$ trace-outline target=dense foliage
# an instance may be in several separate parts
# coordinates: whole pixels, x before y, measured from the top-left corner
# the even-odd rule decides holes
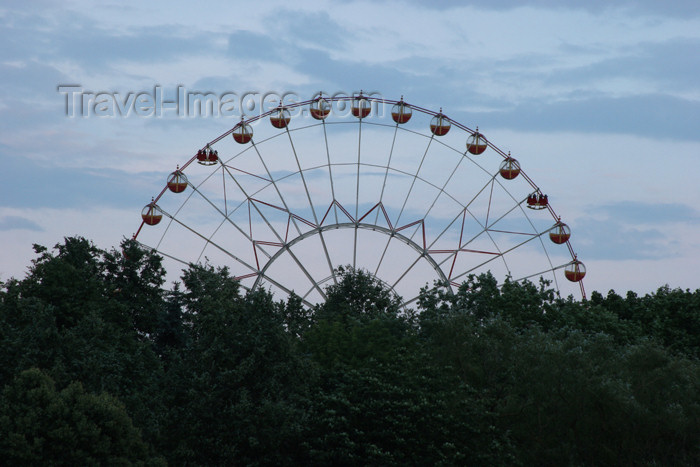
[[[309,311],[297,296],[277,303],[267,291],[245,292],[224,267],[189,266],[178,285],[167,290],[160,258],[126,240],[120,250],[102,251],[83,238],[68,238],[51,250],[36,245],[37,256],[24,279],[10,279],[0,287],[0,457],[5,465],[65,464],[70,465],[535,465],[700,465],[700,290],[694,292],[664,287],[646,296],[593,293],[588,301],[558,298],[546,283],[498,283],[490,274],[472,277],[453,295],[437,287],[424,292],[414,309],[408,309],[368,273],[347,269],[339,271],[340,280],[327,288],[328,301]]]

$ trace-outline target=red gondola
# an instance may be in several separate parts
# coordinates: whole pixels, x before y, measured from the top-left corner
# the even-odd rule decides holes
[[[533,193],[528,196],[527,201],[527,207],[531,209],[538,210],[545,209],[548,205],[548,198],[546,194],[542,194],[538,191]]]
[[[270,116],[270,121],[273,127],[281,129],[287,127],[291,119],[291,115],[289,111],[282,107],[278,107]]]
[[[175,193],[181,193],[187,188],[188,180],[182,171],[180,171],[178,166],[176,170],[169,175],[167,181],[167,185],[170,190]]]
[[[354,116],[358,118],[362,118],[366,117],[370,114],[371,110],[371,105],[370,101],[365,98],[362,94],[352,99],[351,111]]]
[[[197,159],[199,164],[208,166],[216,164],[218,161],[218,151],[214,150],[208,145],[204,149],[200,149],[197,154]]]
[[[520,166],[517,160],[513,158],[509,155],[502,163],[499,169],[500,174],[504,179],[511,180],[517,177],[521,170]]]
[[[233,139],[237,142],[241,144],[245,144],[251,141],[253,135],[253,131],[251,126],[246,123],[242,119],[239,125],[234,129],[232,133]]]
[[[565,271],[565,276],[569,281],[574,282],[578,282],[582,280],[586,274],[586,270],[584,264],[575,258],[573,261],[566,266]]]
[[[412,111],[410,107],[402,101],[404,100],[402,98],[401,101],[393,105],[391,113],[392,118],[396,123],[401,124],[408,122],[412,116]]]
[[[152,202],[146,205],[143,209],[141,214],[144,222],[148,225],[155,225],[159,223],[162,219],[163,215],[161,210],[152,199]]]
[[[430,127],[431,132],[436,136],[442,136],[448,133],[451,127],[451,124],[449,118],[442,114],[442,110],[441,108],[439,113],[431,120]]]
[[[480,155],[486,150],[487,146],[486,140],[483,134],[479,133],[477,126],[477,131],[470,136],[467,141],[466,146],[469,153],[476,155]]]
[[[320,97],[313,101],[310,105],[310,113],[313,118],[317,120],[324,120],[329,114],[331,110],[331,106],[330,103],[321,97]]]
[[[552,242],[556,244],[562,244],[568,241],[571,235],[570,228],[564,223],[558,221],[553,228],[549,231],[549,236]]]

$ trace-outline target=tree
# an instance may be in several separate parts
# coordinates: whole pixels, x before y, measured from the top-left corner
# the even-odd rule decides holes
[[[486,407],[495,414],[495,425],[499,431],[509,433],[519,461],[526,465],[698,465],[700,449],[698,438],[700,397],[698,374],[700,363],[671,354],[646,336],[623,300],[609,294],[610,303],[599,294],[593,294],[591,302],[574,302],[570,300],[540,300],[536,288],[504,284],[500,289],[488,276],[479,278],[451,297],[435,291],[427,292],[420,304],[438,309],[421,316],[421,332],[429,343],[433,358],[445,368],[452,368],[463,382],[472,386],[493,403]],[[519,309],[526,310],[524,319],[513,312]],[[677,327],[666,326],[666,333]],[[676,294],[673,303],[679,304]]]
[[[100,264],[103,270],[105,288],[115,301],[124,308],[120,315],[128,320],[127,324],[144,340],[153,340],[157,339],[159,328],[165,313],[163,285],[165,281],[165,270],[162,265],[162,258],[152,251],[144,249],[135,240],[124,240],[121,244],[121,249],[102,253]]]
[[[94,395],[86,392],[80,383],[73,383],[61,391],[56,390],[54,382],[49,376],[37,369],[30,369],[22,372],[4,389],[0,398],[0,448],[4,465],[149,465],[164,465],[163,461],[151,455],[145,442],[141,439],[140,432],[133,425],[123,405],[107,394]]]
[[[284,313],[268,292],[261,290],[241,295],[238,282],[229,276],[227,268],[215,269],[209,266],[191,266],[183,275],[185,316],[191,323],[187,344],[169,370],[166,379],[169,386],[168,404],[171,408],[164,446],[174,463],[189,463],[199,465],[287,465],[303,463],[303,455],[300,451],[304,423],[307,386],[311,382],[312,374],[302,358],[297,354],[293,335],[285,329]]]
[[[443,287],[423,290],[416,311],[401,306],[403,301],[368,272],[344,268],[337,272],[338,281],[326,288],[326,302],[308,309],[297,295],[278,303],[266,290],[244,291],[226,269],[192,264],[183,274],[182,284],[165,291],[160,257],[127,240],[120,250],[102,251],[83,238],[69,238],[51,250],[36,245],[37,256],[24,279],[11,279],[0,286],[0,457],[5,464],[133,464],[162,462],[150,452],[158,452],[175,464],[204,465],[680,465],[700,465],[700,293],[665,287],[645,296],[591,293],[591,300],[559,299],[546,282],[498,282],[490,273],[471,277],[453,294]]]
[[[399,309],[402,301],[366,272],[347,269],[341,271],[339,282],[326,288],[328,300],[317,308],[314,323],[307,333],[303,335],[304,348],[320,366],[321,381],[314,394],[309,434],[305,438],[313,465],[490,465],[512,463],[507,437],[495,431],[480,394],[459,380],[450,369],[432,361],[417,332],[413,312]]]
[[[3,366],[0,370],[0,383],[6,385],[23,371],[33,367],[41,368],[62,388],[78,380],[88,392],[94,394],[109,393],[122,401],[136,424],[144,430],[145,437],[150,440],[158,431],[161,403],[159,396],[162,367],[152,348],[152,344],[134,324],[133,306],[140,300],[149,299],[152,286],[131,287],[129,300],[119,297],[114,286],[118,281],[113,274],[122,274],[110,269],[114,264],[115,257],[105,260],[105,253],[83,238],[66,238],[64,243],[56,245],[52,252],[41,246],[34,246],[38,255],[24,280],[11,280],[0,294],[0,339]],[[159,280],[151,278],[142,282],[151,285]]]

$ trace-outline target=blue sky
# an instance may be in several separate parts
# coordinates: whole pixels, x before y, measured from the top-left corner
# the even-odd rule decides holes
[[[587,290],[648,293],[665,284],[694,290],[700,287],[696,272],[700,264],[700,186],[697,182],[700,149],[700,1],[609,1],[369,2],[209,2],[205,6],[170,2],[29,2],[9,0],[0,5],[0,155],[4,181],[0,188],[0,280],[23,275],[33,255],[31,243],[52,245],[69,235],[82,235],[109,249],[138,228],[140,208],[163,186],[163,178],[196,148],[234,126],[238,117],[193,116],[185,119],[166,111],[163,117],[116,116],[66,116],[66,93],[58,92],[59,85],[79,85],[81,90],[128,97],[128,93],[152,92],[157,85],[171,99],[178,87],[217,93],[292,93],[306,100],[319,91],[352,93],[361,89],[435,110],[441,107],[448,116],[473,128],[478,125],[496,145],[517,155],[530,177],[556,200],[555,209],[573,229],[572,245],[588,269]]]

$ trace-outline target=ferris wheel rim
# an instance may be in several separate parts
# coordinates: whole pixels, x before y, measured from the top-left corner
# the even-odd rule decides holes
[[[395,126],[387,123],[366,121],[365,118],[358,118],[358,122],[349,122],[345,121],[341,122],[321,120],[300,127],[290,128],[286,124],[281,132],[272,135],[259,141],[252,139],[251,144],[229,158],[225,161],[222,159],[218,161],[223,173],[227,167],[232,168],[229,164],[236,158],[248,151],[258,151],[257,146],[275,138],[283,137],[283,133],[288,134],[291,143],[293,133],[314,127],[322,127],[326,140],[326,148],[328,151],[328,142],[326,133],[328,126],[340,124],[356,124],[360,129],[360,139],[361,137],[362,125],[369,125],[380,127],[395,128],[395,131],[407,131],[426,138],[430,141],[429,145],[434,141],[448,148],[458,154],[462,156],[459,163],[464,159],[466,159],[486,173],[491,175],[491,188],[493,191],[493,185],[498,184],[502,190],[510,196],[515,202],[513,209],[519,209],[532,226],[532,221],[524,208],[523,204],[525,200],[518,201],[503,184],[503,181],[498,178],[498,173],[493,174],[468,155],[467,151],[460,151],[438,139],[434,135],[427,135],[418,131],[401,127],[398,121]],[[501,150],[479,132],[478,128],[473,130],[458,122],[447,117],[442,112],[442,108],[439,113],[413,105],[403,101],[403,97],[400,101],[396,101],[370,96],[363,96],[359,95],[365,102],[381,104],[401,104],[409,107],[412,111],[416,111],[431,116],[441,116],[448,120],[450,124],[466,132],[471,136],[478,135],[483,138],[484,143],[505,160],[512,159],[510,155]],[[418,175],[420,169],[414,174],[396,168],[391,166],[391,154],[388,162],[384,165],[365,162],[361,161],[358,146],[357,177],[357,181],[358,187],[355,196],[359,197],[360,167],[372,167],[386,170],[386,174],[395,172],[414,177],[413,184],[418,180],[438,190],[438,198],[442,193],[451,198],[460,205],[463,203],[444,190],[449,180],[441,188],[425,178]],[[209,148],[231,134],[243,125],[248,125],[264,118],[280,112],[280,107],[269,110],[261,114],[247,119],[243,118],[233,127],[205,145],[205,148]],[[303,181],[305,172],[311,172],[317,169],[326,167],[330,172],[333,167],[340,167],[344,165],[351,166],[356,164],[352,162],[344,163],[331,163],[329,159],[327,164],[322,164],[315,166],[302,168],[297,158],[299,170],[295,172],[288,173],[285,177],[291,177],[296,175],[300,175]],[[568,238],[565,243],[572,257],[572,261],[561,265],[554,265],[543,243],[542,246],[550,266],[545,272],[551,272],[578,261]],[[175,216],[184,208],[188,201],[194,194],[199,192],[198,187],[205,183],[209,178],[214,176],[215,170],[208,175],[196,186],[188,181],[188,183],[193,189],[177,210],[174,215],[167,215],[170,219],[170,224],[175,220]],[[205,249],[211,244],[211,240],[218,230],[229,218],[228,213],[221,213],[223,218],[216,230],[214,230],[206,241],[197,261],[199,261]],[[540,189],[525,172],[520,166],[519,173],[533,189],[533,193],[541,193]],[[318,101],[319,97],[301,102],[285,105],[284,109],[292,109],[306,106]],[[329,97],[323,97],[323,99],[331,103],[338,102],[350,101],[359,97],[357,96]],[[274,179],[268,170],[269,179],[267,184],[258,189],[253,195],[266,189],[278,182],[284,180],[284,178]],[[318,225],[318,220],[314,219],[317,226],[314,231],[319,234],[334,227],[337,228],[338,222],[324,226]],[[272,258],[277,258],[282,250],[272,254],[266,254],[268,260],[263,268],[265,272],[274,261]],[[293,242],[298,242],[311,236],[306,233],[302,234],[298,226],[296,226],[299,235],[290,241]],[[197,158],[194,155],[189,161],[178,167],[177,171],[181,173]],[[560,219],[549,203],[547,203],[546,208],[550,213],[557,223]],[[248,196],[248,199],[241,201],[234,209],[232,213],[244,206],[245,204],[250,202],[252,198]],[[154,197],[152,202],[154,205],[163,195],[167,190],[169,186],[165,186],[158,196]],[[441,273],[444,279],[451,281],[449,277],[444,277],[444,272],[435,261],[435,271]],[[548,230],[540,232],[532,239],[536,238],[542,243],[542,235],[548,232]],[[356,198],[355,209],[357,218],[359,213],[359,202]],[[136,240],[144,224],[143,222],[133,237]],[[582,281],[579,281],[583,298],[585,299],[585,292]],[[479,234],[484,233],[490,236],[488,227],[483,226],[483,231]],[[365,224],[368,226],[373,226],[375,230],[381,230],[380,226],[373,224]],[[259,279],[265,275],[258,275],[253,289],[257,286]],[[463,206],[466,215],[469,205],[473,200]],[[507,250],[499,255],[505,262],[505,253],[511,250]],[[292,211],[285,205],[286,212],[292,213]],[[488,181],[481,190],[485,189],[489,185]],[[168,230],[167,229],[161,237],[161,242]],[[316,212],[312,206],[312,212],[315,218]],[[409,242],[416,243],[410,238],[406,237]],[[536,273],[526,276],[525,278],[533,277]],[[410,189],[405,201],[406,203],[410,194]],[[280,199],[284,202],[284,198],[280,193]],[[497,242],[494,241],[494,245],[498,248]],[[262,269],[258,267],[258,274]],[[310,197],[308,202],[312,203]],[[425,217],[429,214],[431,207]],[[331,175],[331,185],[332,183],[332,173]],[[457,277],[462,277],[465,273]],[[436,238],[433,243],[438,240]],[[556,283],[556,275],[554,279]]]

